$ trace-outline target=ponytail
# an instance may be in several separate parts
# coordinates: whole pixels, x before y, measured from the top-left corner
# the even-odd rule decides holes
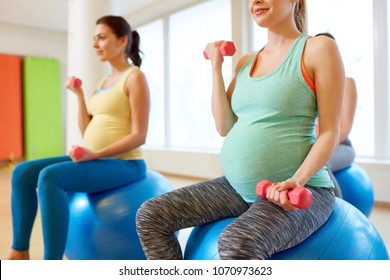
[[[142,63],[142,59],[141,56],[142,52],[139,48],[140,44],[140,37],[138,32],[134,30],[134,31],[131,32],[131,41],[129,37],[129,39],[130,47],[128,53],[128,57],[132,60],[133,64],[139,67],[140,67]]]
[[[305,0],[298,0],[295,6],[295,10],[294,15],[296,25],[299,31],[303,33],[307,33],[308,32],[307,27],[307,17],[306,4]]]

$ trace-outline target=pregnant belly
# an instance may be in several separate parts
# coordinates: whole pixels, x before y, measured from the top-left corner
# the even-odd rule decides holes
[[[221,153],[221,158],[222,168],[231,185],[245,183],[255,183],[263,179],[275,181],[282,181],[292,176],[300,165],[310,149],[310,145],[301,145],[296,137],[296,133],[287,133],[279,129],[250,126],[242,127],[234,126],[227,136],[224,142]]]
[[[111,118],[105,117],[97,117],[95,116],[89,124],[84,134],[83,143],[84,146],[94,151],[100,149],[109,145],[121,139],[129,134],[129,128],[127,123],[119,121]]]

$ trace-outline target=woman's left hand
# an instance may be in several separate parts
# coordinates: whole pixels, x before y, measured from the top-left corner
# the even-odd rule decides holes
[[[96,159],[93,152],[83,147],[75,146],[73,146],[71,151],[69,152],[69,156],[70,156],[73,162],[80,162],[89,161],[95,159]],[[78,148],[79,150],[80,148],[83,150],[82,154],[80,154],[76,155],[74,150]]]
[[[288,196],[287,192],[299,186],[300,186],[299,182],[293,179],[294,178],[290,178],[285,181],[273,184],[272,186],[268,188],[266,196],[269,201],[279,206],[285,210],[286,211],[290,211],[297,210],[298,208],[291,204],[288,198]]]

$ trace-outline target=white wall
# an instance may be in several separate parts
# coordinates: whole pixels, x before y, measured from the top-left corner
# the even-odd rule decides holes
[[[374,188],[374,197],[375,201],[390,203],[390,162],[386,161],[379,162],[375,162],[370,160],[362,159],[357,159],[357,164],[363,168],[366,171],[370,178]]]
[[[59,59],[64,67],[66,67],[67,57],[67,36],[66,32],[57,31],[50,29],[32,27],[10,23],[0,21],[0,53],[27,56],[25,55],[44,57]]]

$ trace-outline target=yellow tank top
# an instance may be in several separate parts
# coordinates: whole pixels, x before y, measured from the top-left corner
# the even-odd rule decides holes
[[[98,88],[89,101],[89,110],[92,116],[92,119],[85,131],[83,139],[83,146],[92,151],[95,151],[107,146],[121,139],[131,133],[131,111],[128,97],[124,91],[124,86],[128,76],[137,67],[129,67],[122,75],[117,82],[108,88],[104,89],[101,88],[105,80],[101,82]],[[115,158],[129,160],[142,159],[142,150],[140,146],[138,148],[113,156]]]

